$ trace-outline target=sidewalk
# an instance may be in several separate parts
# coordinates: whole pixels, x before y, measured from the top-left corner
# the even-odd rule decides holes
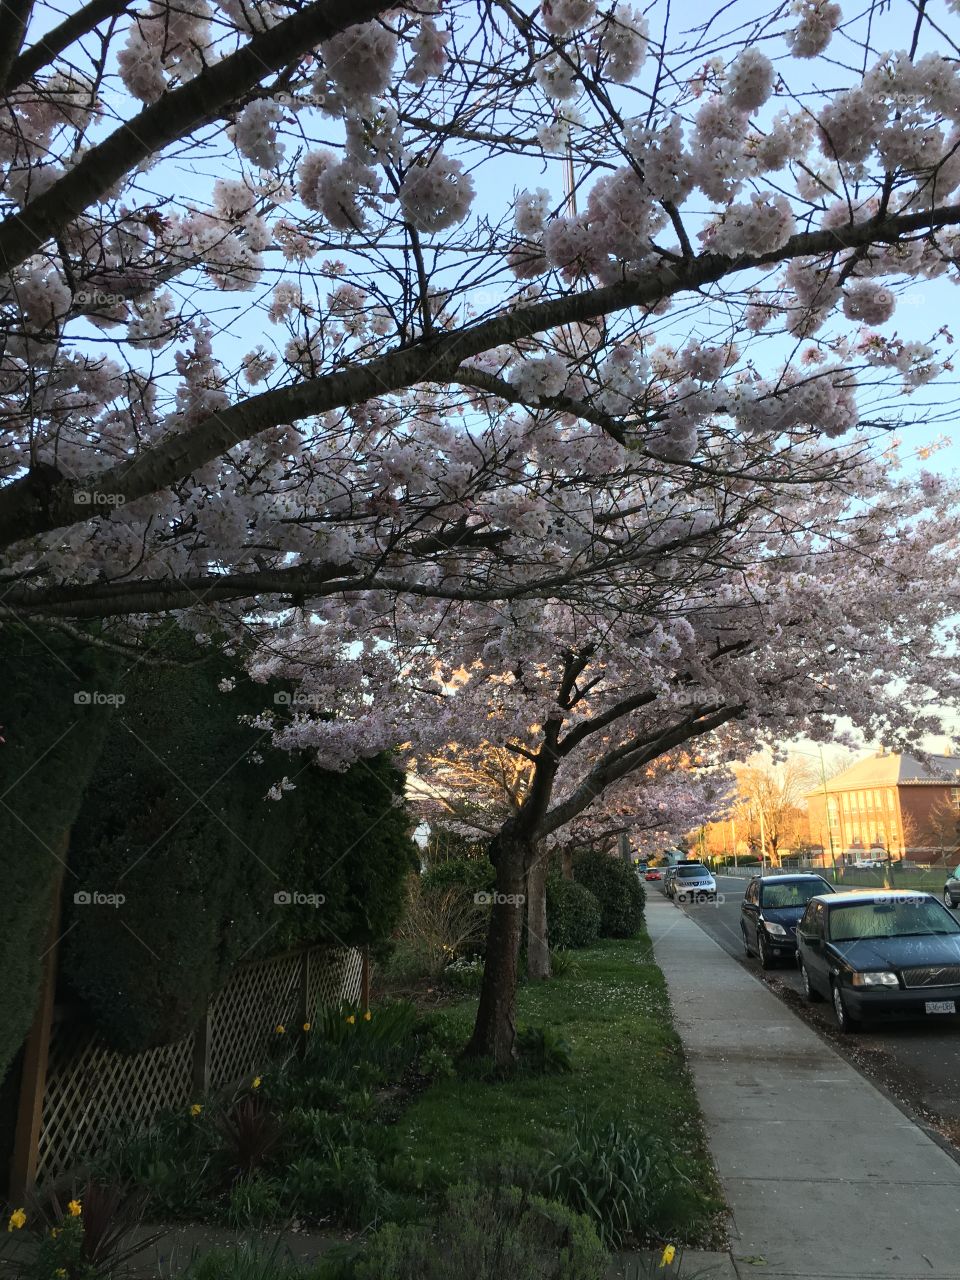
[[[647,919],[657,961],[665,974],[680,1034],[707,1123],[710,1146],[732,1213],[732,1253],[739,1276],[827,1280],[955,1280],[960,1273],[960,1166],[681,911],[657,894],[647,898]]]

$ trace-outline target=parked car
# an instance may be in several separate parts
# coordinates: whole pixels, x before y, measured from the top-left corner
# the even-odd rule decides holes
[[[960,865],[948,874],[943,891],[943,904],[951,910],[957,909],[960,904]]]
[[[660,881],[662,880],[662,873],[660,869],[656,868],[649,868],[644,875],[644,879],[649,882]]]
[[[699,901],[716,901],[717,887],[715,879],[707,867],[698,863],[685,862],[677,864],[671,884],[671,895],[676,902]]]
[[[661,890],[665,897],[672,897],[672,883],[676,875],[677,868],[675,864],[665,868],[661,884]]]
[[[833,892],[833,887],[823,877],[813,873],[792,873],[780,875],[754,876],[748,883],[741,906],[740,925],[744,949],[747,955],[756,954],[763,969],[771,969],[780,959],[794,959],[796,952],[796,928],[811,898],[821,894]]]
[[[956,1014],[960,1008],[960,924],[933,895],[915,891],[838,892],[812,898],[797,929],[797,945],[803,991],[808,1000],[830,999],[840,1029],[843,1033],[857,1030],[863,1020],[878,1017],[934,1016]]]

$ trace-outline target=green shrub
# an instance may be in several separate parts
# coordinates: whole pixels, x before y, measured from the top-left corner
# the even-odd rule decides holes
[[[551,876],[547,884],[547,909],[548,935],[551,945],[558,948],[581,948],[591,946],[599,936],[601,913],[600,906],[594,894],[585,886],[558,876]]]
[[[645,889],[634,869],[618,857],[595,850],[586,850],[575,855],[573,864],[576,881],[594,894],[600,905],[600,936],[632,938],[642,926],[645,903]]]
[[[593,1228],[583,1216],[516,1188],[489,1188],[468,1184],[452,1188],[446,1197],[437,1221],[429,1224],[387,1225],[374,1235],[352,1270],[356,1280],[448,1280],[451,1275],[476,1280],[603,1280],[607,1258]]]
[[[686,1179],[677,1171],[662,1143],[636,1126],[613,1119],[577,1115],[569,1134],[546,1154],[539,1186],[543,1193],[590,1217],[606,1247],[617,1249],[627,1241],[645,1236],[653,1227],[661,1225],[665,1203],[685,1190]]]

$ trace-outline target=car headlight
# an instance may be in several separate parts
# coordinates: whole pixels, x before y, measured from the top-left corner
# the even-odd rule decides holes
[[[855,972],[852,976],[852,985],[862,987],[872,987],[876,986],[899,987],[899,982],[896,973],[888,971],[872,971],[870,972]]]
[[[784,927],[778,923],[764,920],[763,923],[765,928],[770,935],[776,937],[788,937],[788,932]]]

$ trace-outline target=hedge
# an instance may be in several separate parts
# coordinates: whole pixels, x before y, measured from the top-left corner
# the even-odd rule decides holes
[[[599,937],[601,914],[600,904],[594,894],[582,884],[554,875],[548,879],[546,897],[548,937],[551,948],[582,948],[592,945]]]
[[[129,1052],[178,1039],[194,1026],[209,998],[239,961],[314,943],[363,944],[388,935],[402,909],[404,879],[416,861],[403,802],[403,777],[386,757],[362,763],[341,774],[321,771],[305,753],[291,755],[271,748],[269,733],[239,721],[273,706],[274,686],[255,685],[218,653],[205,653],[181,633],[170,633],[162,646],[164,656],[180,658],[186,665],[138,667],[128,676],[126,700],[98,762],[72,832],[69,861],[83,890],[120,903],[79,903],[66,896],[63,974],[111,1045]],[[269,788],[286,775],[295,785],[277,801],[266,798]],[[286,902],[276,895],[299,895],[313,902]],[[220,690],[223,680],[236,681],[230,692]]]
[[[645,890],[635,870],[618,857],[596,850],[585,850],[574,855],[573,864],[575,880],[593,893],[600,904],[600,936],[625,938],[634,936],[642,926],[645,904]]]

